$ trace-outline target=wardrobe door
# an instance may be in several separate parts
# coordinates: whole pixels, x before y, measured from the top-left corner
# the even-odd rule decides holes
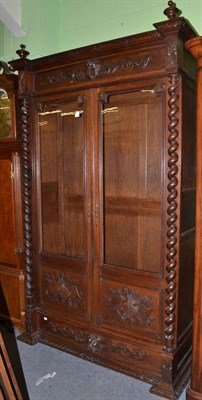
[[[103,137],[102,138],[102,209],[103,229],[101,235],[101,243],[100,261],[102,279],[100,285],[101,290],[100,317],[103,323],[111,323],[133,331],[136,329],[148,335],[159,337],[161,328],[159,321],[161,294],[159,290],[154,290],[155,284],[158,288],[158,280],[151,289],[149,278],[155,276],[159,278],[162,271],[164,253],[163,248],[164,232],[162,207],[163,185],[162,177],[164,169],[163,150],[164,133],[162,126],[164,102],[162,93],[147,89],[124,93],[114,93],[107,95],[101,111]]]
[[[0,68],[3,72],[0,76],[0,318],[10,320],[17,326],[19,330],[24,329],[25,305],[24,261],[23,219],[22,210],[22,174],[21,170],[22,158],[22,144],[20,138],[20,134],[16,120],[16,116],[18,112],[17,99],[17,94],[18,76],[11,73],[10,69],[6,63],[0,61]]]
[[[0,310],[0,316],[7,319],[11,319],[20,329],[24,323],[24,310],[25,306],[24,289],[23,256],[22,216],[21,199],[20,154],[16,152],[10,152],[9,158],[4,158],[0,148],[0,203],[1,205],[0,218],[0,301],[1,305]]]
[[[39,251],[41,291],[41,299],[47,307],[55,307],[62,312],[69,312],[73,319],[76,315],[86,316],[89,310],[87,300],[87,295],[89,264],[89,236],[91,215],[90,210],[89,187],[86,183],[88,170],[86,128],[86,102],[84,97],[73,96],[62,100],[44,102],[39,113],[39,149],[40,157],[39,161],[40,169],[40,229],[41,241]]]

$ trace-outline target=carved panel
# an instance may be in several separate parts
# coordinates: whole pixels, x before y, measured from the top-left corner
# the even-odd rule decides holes
[[[55,323],[51,321],[47,324],[46,322],[46,327],[48,326],[49,329],[54,333],[62,335],[62,336],[71,338],[77,342],[82,343],[88,343],[88,339],[89,335],[80,331],[76,331],[71,328],[64,326],[60,326]]]
[[[133,60],[129,58],[120,63],[108,64],[110,63],[99,64],[93,61],[89,60],[87,61],[86,66],[86,77],[89,77],[90,79],[94,79],[101,76],[104,76],[113,74],[117,72],[128,71],[130,71],[134,69],[143,68],[147,67],[151,59],[151,56],[149,56],[145,58],[140,58],[136,60]]]
[[[130,324],[140,325],[146,327],[151,327],[153,319],[153,314],[154,306],[152,298],[148,296],[140,295],[138,291],[127,288],[119,289],[115,289],[111,288],[109,300],[109,306],[111,313],[115,319],[125,323]]]
[[[68,69],[60,71],[50,73],[46,73],[40,76],[37,80],[37,88],[44,88],[53,85],[59,84],[64,82],[69,83],[88,80],[93,80],[97,78],[108,76],[119,72],[130,71],[137,69],[143,69],[147,67],[152,58],[151,56],[148,56],[144,58],[138,58],[134,60],[130,58],[123,60],[118,61],[115,63],[99,63],[92,60],[87,60],[83,70],[72,70],[74,71]]]
[[[166,61],[167,62],[166,66],[169,67],[170,67],[176,64],[177,62],[177,46],[176,39],[175,37],[171,37],[167,39],[166,38],[167,44]]]
[[[137,360],[142,361],[149,355],[141,350],[133,350],[132,347],[126,345],[122,343],[116,343],[101,336],[93,334],[89,334],[64,326],[60,326],[55,323],[51,321],[45,325],[54,333],[59,334],[65,337],[70,338],[77,342],[85,344],[88,351],[95,353],[103,352],[110,353],[108,352],[117,353],[126,359],[129,357]]]
[[[143,373],[141,368],[141,370],[140,371],[136,370],[130,368],[130,365],[125,365],[124,367],[120,365],[114,364],[112,360],[108,359],[103,359],[103,357],[98,357],[100,356],[96,354],[91,352],[90,354],[71,347],[68,345],[64,345],[64,343],[59,343],[54,341],[54,342],[49,339],[42,337],[41,336],[40,341],[40,342],[71,354],[79,357],[83,359],[111,369],[119,372],[133,377],[149,383],[153,385],[154,385],[159,382],[159,378],[150,376],[149,373]]]
[[[100,336],[94,335],[89,335],[89,339],[88,344],[89,349],[94,352],[98,351],[103,352],[111,352],[120,353],[122,357],[126,359],[129,357],[142,361],[143,360],[147,357],[147,354],[141,350],[134,350],[129,346],[123,344],[117,343],[112,342],[114,341],[109,341],[104,338]]]
[[[45,289],[45,295],[52,301],[62,305],[65,305],[71,308],[79,308],[83,301],[83,293],[80,287],[80,281],[75,279],[70,279],[67,275],[60,273],[44,273]]]

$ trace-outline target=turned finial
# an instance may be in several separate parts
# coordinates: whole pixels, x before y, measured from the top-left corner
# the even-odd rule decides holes
[[[21,44],[20,47],[20,49],[16,51],[16,52],[21,59],[26,59],[26,57],[30,54],[26,49],[25,51],[26,47],[24,44]]]
[[[167,19],[171,19],[179,17],[181,13],[181,9],[180,11],[176,6],[176,4],[172,1],[168,1],[168,5],[169,7],[164,10],[164,14],[169,18]]]

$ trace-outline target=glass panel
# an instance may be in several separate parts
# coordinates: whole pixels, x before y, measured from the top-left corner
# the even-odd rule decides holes
[[[11,113],[11,103],[5,90],[1,88],[0,89],[0,139],[3,138],[8,138],[13,136],[12,132]]]
[[[160,265],[161,222],[161,189],[162,127],[162,98],[154,93],[135,92],[123,94],[112,95],[108,98],[108,103],[103,106],[103,132],[104,180],[103,184],[104,194],[104,262],[108,264],[149,271],[159,271]]]
[[[39,122],[41,149],[41,180],[42,202],[42,239],[43,251],[64,255],[81,259],[85,258],[84,237],[84,120],[82,107],[78,106],[75,100],[70,102],[61,102],[57,104],[50,104],[39,116]]]
[[[16,262],[15,249],[16,244],[15,239],[15,225],[14,214],[13,193],[12,178],[11,180],[12,170],[12,164],[10,160],[0,160],[0,202],[1,206],[0,221],[0,262],[8,264],[15,266]]]

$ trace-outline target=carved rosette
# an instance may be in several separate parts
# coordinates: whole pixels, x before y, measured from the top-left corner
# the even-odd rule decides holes
[[[22,142],[23,154],[22,152],[23,164],[23,192],[24,214],[24,246],[25,258],[26,280],[26,288],[27,306],[30,307],[34,304],[34,296],[33,273],[33,266],[32,243],[32,224],[31,201],[31,161],[29,143],[29,133],[30,129],[29,120],[29,111],[30,101],[28,97],[24,97],[21,102],[21,122]],[[27,322],[27,326],[29,330],[29,325]]]
[[[177,228],[176,224],[177,220],[177,211],[178,205],[177,201],[178,193],[178,177],[177,179],[178,169],[177,163],[178,161],[178,134],[179,136],[178,126],[179,120],[177,115],[179,110],[178,103],[179,98],[178,91],[178,84],[179,76],[176,74],[172,74],[169,81],[170,85],[168,90],[169,98],[168,104],[169,106],[169,111],[168,115],[169,119],[169,123],[168,127],[169,133],[168,141],[169,145],[168,152],[168,185],[167,187],[168,191],[167,204],[168,202],[167,215],[168,215],[167,224],[168,228],[167,233],[167,241],[166,246],[168,251],[166,255],[167,263],[166,268],[167,274],[166,279],[167,283],[166,292],[166,306],[165,311],[166,315],[165,322],[166,327],[165,330],[165,345],[167,350],[172,350],[174,343],[175,322],[176,292],[176,268],[177,260],[176,262],[177,251],[176,247],[177,239]]]
[[[79,286],[80,283],[79,280],[71,280],[68,276],[61,273],[46,273],[44,277],[46,285],[45,294],[50,300],[59,304],[68,306],[68,307],[77,309],[81,306],[83,298],[83,293]]]
[[[134,325],[138,325],[146,327],[150,327],[154,318],[153,315],[154,306],[152,298],[144,295],[140,295],[138,291],[129,289],[130,288],[117,289],[111,288],[109,300],[109,308],[111,313],[115,319],[124,323]]]

